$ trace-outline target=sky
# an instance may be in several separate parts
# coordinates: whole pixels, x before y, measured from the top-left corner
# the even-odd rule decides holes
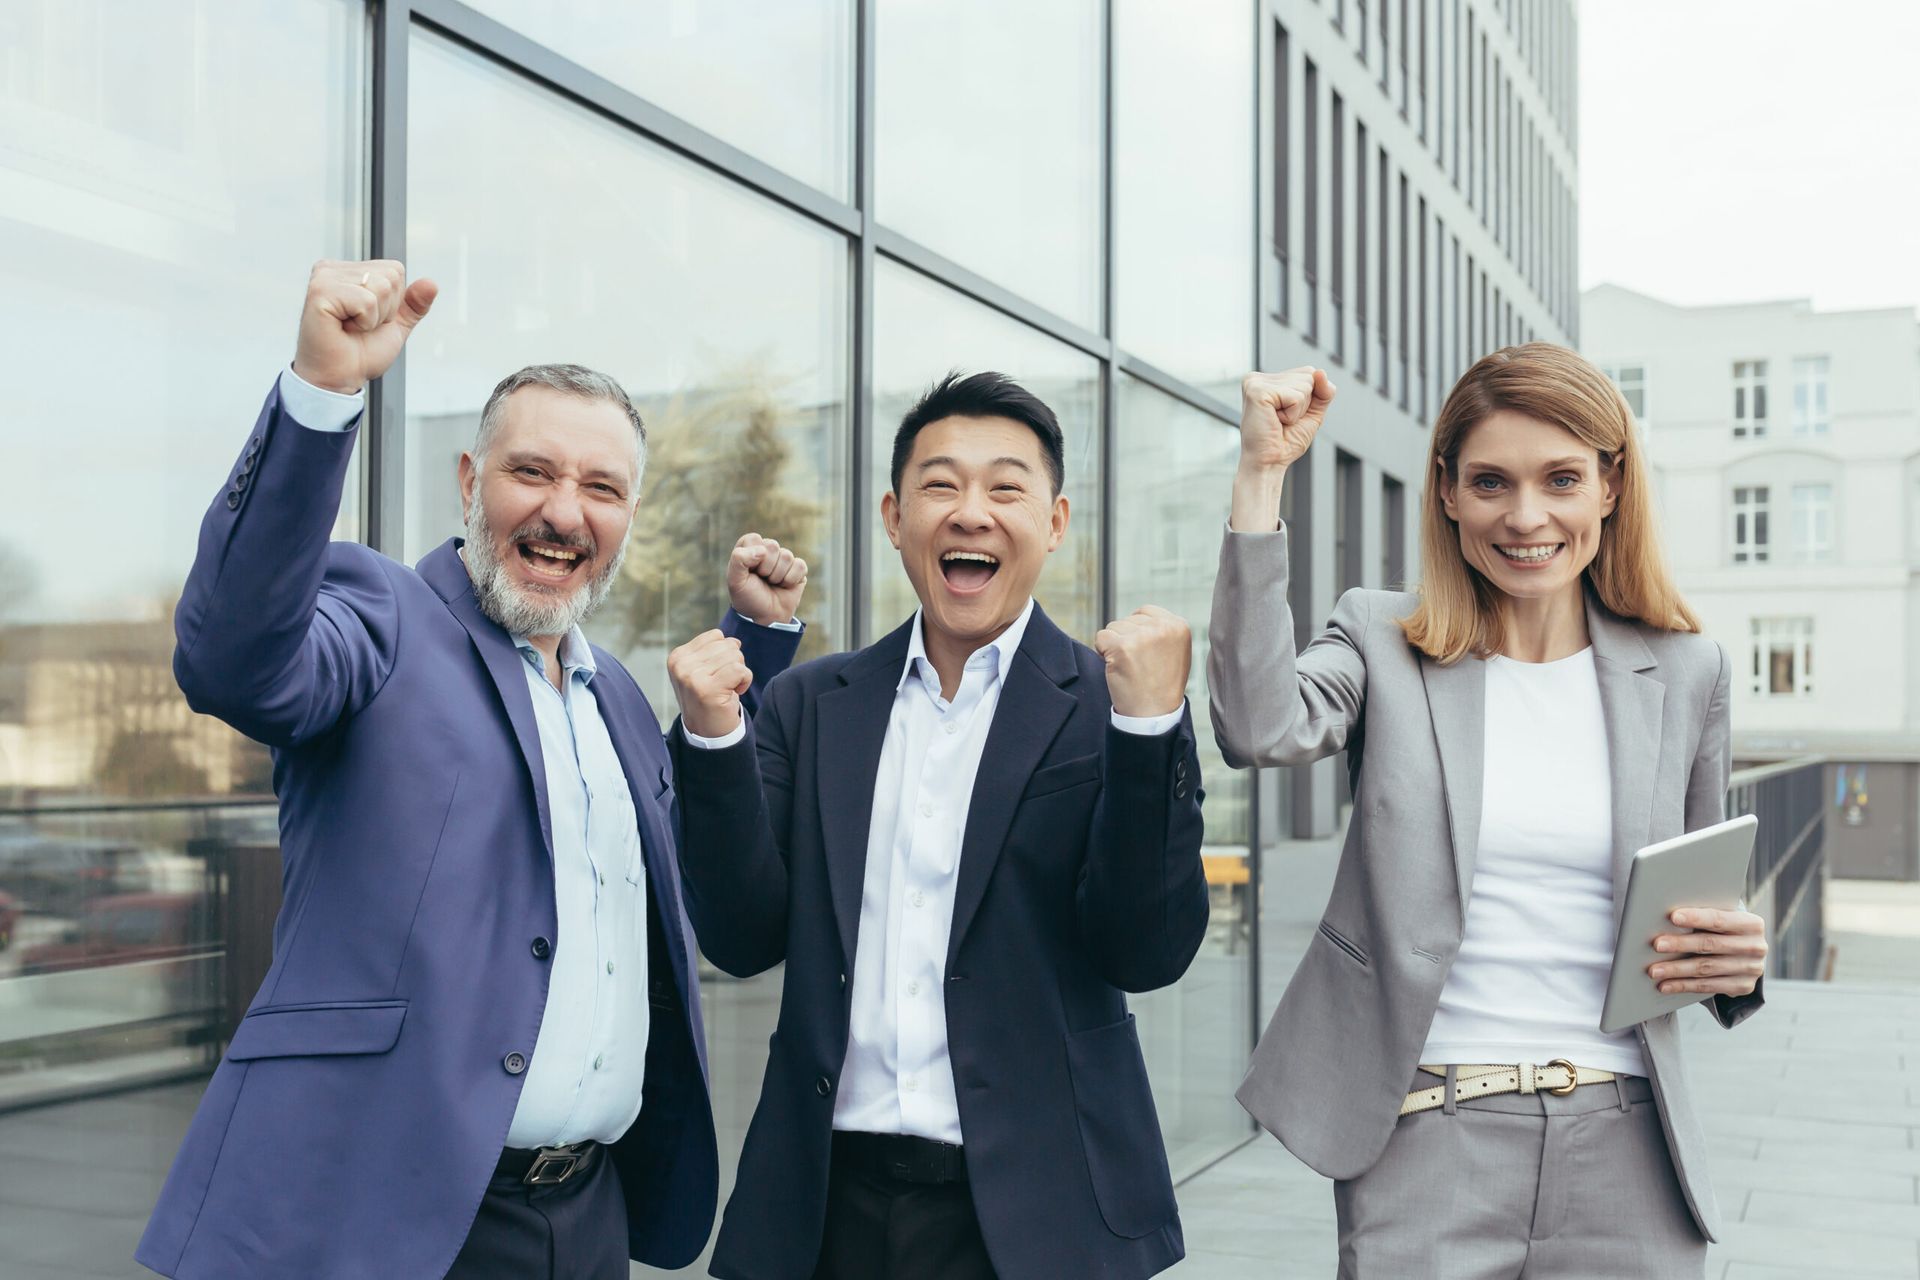
[[[1920,305],[1920,2],[1908,0],[1583,0],[1580,6],[1580,268],[1582,288],[1611,282],[1682,306],[1807,297],[1821,310]]]

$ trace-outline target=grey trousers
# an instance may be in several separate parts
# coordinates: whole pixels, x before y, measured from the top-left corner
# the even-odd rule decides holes
[[[1674,1171],[1648,1081],[1631,1076],[1613,1084],[1587,1085],[1566,1096],[1509,1094],[1484,1098],[1401,1118],[1381,1159],[1359,1178],[1335,1182],[1340,1280],[1400,1280],[1407,1277],[1477,1280],[1701,1280],[1708,1248],[1690,1214]],[[1417,1072],[1409,1090],[1439,1086],[1441,1078]]]

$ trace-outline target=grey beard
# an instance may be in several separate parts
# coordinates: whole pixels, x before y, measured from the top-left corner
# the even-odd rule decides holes
[[[465,512],[465,561],[481,612],[512,635],[525,637],[565,635],[592,615],[605,600],[627,552],[624,540],[618,552],[589,580],[564,598],[532,599],[515,586],[499,556],[484,511],[480,487],[477,483]]]

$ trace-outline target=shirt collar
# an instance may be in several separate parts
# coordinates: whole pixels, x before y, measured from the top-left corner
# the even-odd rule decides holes
[[[571,676],[577,673],[583,681],[590,682],[598,672],[589,644],[577,623],[562,638],[557,653],[564,673]],[[516,635],[511,637],[524,659],[528,660],[544,677],[546,666],[544,656],[532,645],[527,637]]]
[[[971,667],[981,660],[991,660],[996,666],[997,679],[1004,684],[1014,656],[1018,651],[1035,606],[1035,601],[1030,597],[1020,614],[1000,636],[969,655],[966,666]],[[896,684],[896,692],[913,676],[917,668],[923,664],[937,694],[938,678],[927,655],[924,643],[923,610],[916,610],[910,634],[909,646],[900,677]]]

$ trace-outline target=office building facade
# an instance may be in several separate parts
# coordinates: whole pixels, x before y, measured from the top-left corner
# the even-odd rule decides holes
[[[442,299],[372,399],[337,534],[411,562],[460,529],[453,470],[495,380],[531,361],[577,360],[621,378],[651,426],[652,458],[622,582],[590,628],[669,713],[665,653],[718,616],[724,552],[749,527],[796,546],[813,566],[805,657],[872,641],[909,615],[912,595],[877,524],[892,428],[919,391],[951,367],[1008,371],[1053,405],[1066,431],[1071,528],[1037,591],[1049,614],[1080,639],[1143,602],[1180,612],[1197,634],[1192,700],[1204,722],[1208,601],[1237,442],[1238,379],[1248,368],[1324,364],[1343,394],[1289,501],[1303,631],[1347,588],[1412,577],[1426,424],[1458,371],[1503,341],[1574,337],[1574,12],[1566,0],[1284,0],[1205,3],[835,0],[783,3],[546,6],[525,1],[175,0],[134,10],[36,0],[0,17],[0,270],[7,284],[9,431],[35,462],[0,535],[0,1132],[10,1124],[133,1132],[114,1235],[77,1185],[73,1211],[0,1202],[0,1248],[44,1237],[50,1261],[119,1275],[185,1115],[265,962],[280,873],[267,753],[186,710],[170,678],[171,619],[202,513],[290,347],[302,283],[314,258],[396,257],[441,283]],[[1275,842],[1331,830],[1340,799],[1334,766],[1256,777],[1227,770],[1202,732],[1214,925],[1187,980],[1134,1002],[1177,1177],[1189,1174],[1252,1134],[1231,1093],[1288,968],[1261,960],[1252,904],[1288,891]],[[759,1085],[779,980],[709,976],[705,988],[726,1181]]]

